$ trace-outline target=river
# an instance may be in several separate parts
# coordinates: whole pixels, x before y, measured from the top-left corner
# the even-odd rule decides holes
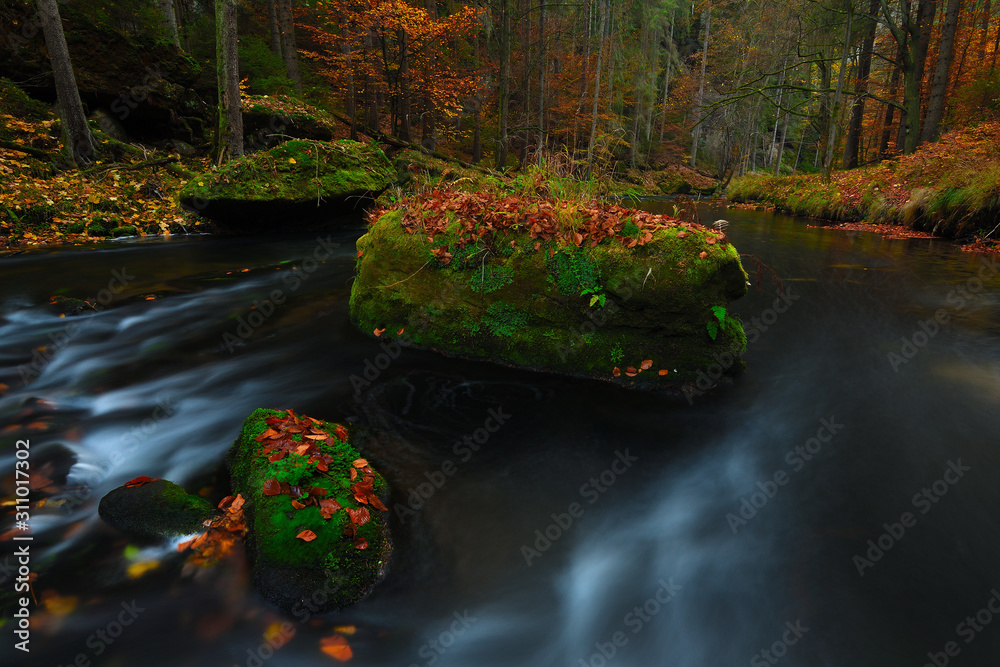
[[[52,478],[45,507],[31,509],[34,592],[49,605],[32,611],[30,656],[15,651],[8,617],[0,657],[5,664],[77,665],[330,665],[319,641],[337,631],[346,635],[356,666],[753,666],[988,665],[1000,651],[1000,569],[1000,410],[1000,266],[940,240],[886,240],[870,234],[813,228],[803,219],[705,206],[703,219],[727,218],[732,243],[778,273],[783,292],[746,257],[752,291],[731,307],[748,330],[747,371],[730,386],[680,400],[406,350],[367,385],[358,380],[381,351],[376,341],[352,329],[347,313],[358,231],[267,238],[180,238],[119,242],[88,250],[60,248],[0,258],[0,384],[0,461],[5,497],[13,497],[14,441],[29,438],[31,468]],[[237,559],[209,569],[187,566],[173,544],[132,546],[97,517],[97,502],[107,491],[138,475],[168,478],[195,490],[223,484],[219,465],[245,417],[256,407],[291,408],[314,417],[359,422],[371,433],[364,450],[393,484],[395,553],[388,577],[370,600],[323,618],[276,612],[256,595]],[[91,299],[99,313],[61,319],[47,303],[53,294]],[[295,635],[273,650],[263,638],[269,625]],[[128,566],[154,562],[160,565],[133,579]],[[14,571],[0,570],[5,597],[14,586]],[[483,430],[491,414],[503,423],[491,433]]]

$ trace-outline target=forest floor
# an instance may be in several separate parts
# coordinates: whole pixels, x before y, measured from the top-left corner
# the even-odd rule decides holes
[[[115,238],[215,231],[212,223],[180,207],[178,193],[188,179],[183,173],[198,174],[212,169],[208,157],[183,157],[170,149],[144,146],[138,154],[127,154],[107,142],[98,146],[100,159],[90,170],[58,169],[43,155],[60,155],[61,147],[57,120],[48,109],[5,104],[0,116],[0,254],[37,246],[90,244]],[[603,174],[583,180],[559,174],[563,166],[556,164],[554,169],[532,167],[502,176],[488,169],[470,168],[409,149],[394,152],[393,159],[409,173],[401,187],[390,188],[383,196],[382,206],[391,206],[393,200],[411,192],[428,191],[445,184],[451,189],[515,193],[544,186],[557,196],[610,199],[655,196],[676,193],[711,193],[717,188],[716,180],[682,166],[653,170],[626,169],[613,178]],[[330,124],[335,139],[346,134],[346,127]],[[15,149],[22,145],[28,153]],[[298,116],[308,110],[297,109]]]
[[[1000,252],[1000,243],[990,237],[996,234],[1000,211],[1000,122],[991,122],[946,133],[938,142],[926,144],[914,153],[853,170],[834,172],[829,183],[824,183],[819,175],[772,176],[752,175],[735,179],[725,194],[738,206],[754,203],[756,208],[767,208],[803,216],[843,222],[845,227],[912,237],[922,233],[965,240],[965,250]]]

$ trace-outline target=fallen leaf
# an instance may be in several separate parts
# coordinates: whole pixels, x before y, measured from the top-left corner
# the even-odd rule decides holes
[[[128,566],[127,571],[129,578],[133,579],[137,579],[147,572],[157,568],[160,566],[160,562],[155,560],[132,563]]]
[[[349,516],[352,523],[357,526],[365,525],[370,519],[370,514],[368,508],[362,507],[358,509],[346,508],[345,509]]]
[[[303,531],[296,535],[297,538],[302,540],[306,542],[310,542],[316,539],[317,535],[312,531],[307,529]]]
[[[378,329],[380,328],[375,328],[373,333],[376,337],[380,337],[385,330],[384,328]]]
[[[669,372],[670,371],[666,369],[662,369],[657,373],[661,376],[664,376],[668,374]]]
[[[653,363],[652,360],[643,360],[640,366],[642,370],[648,370],[652,367]]]
[[[699,258],[701,259],[705,259],[707,256],[707,252],[705,251],[703,251],[699,253]]]
[[[263,494],[267,496],[271,496],[278,495],[281,493],[280,483],[275,479],[273,478],[265,481],[263,489]]]
[[[129,481],[124,484],[124,487],[128,488],[132,488],[141,486],[148,483],[159,480],[161,478],[153,478],[146,476],[140,476]]]
[[[364,550],[368,548],[368,543],[366,539],[362,537],[356,540],[354,544],[355,549],[360,550]]]
[[[639,372],[635,367],[631,367],[631,366],[626,369],[625,374],[629,377],[635,377],[638,373]]]
[[[320,647],[323,652],[328,655],[339,661],[344,662],[351,660],[354,655],[348,643],[346,638],[339,634],[331,637],[326,637],[320,640]]]
[[[616,367],[613,370],[613,376],[616,377],[620,377],[621,373],[621,372],[620,368]]]
[[[352,462],[352,466],[359,469],[363,468],[369,465],[368,461],[362,458],[358,458]]]

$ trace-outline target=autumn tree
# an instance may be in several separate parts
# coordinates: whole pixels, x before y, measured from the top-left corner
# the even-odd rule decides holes
[[[61,20],[56,0],[38,0],[37,4],[45,41],[53,71],[60,112],[60,117],[64,144],[69,158],[79,167],[89,166],[94,161],[95,149],[91,133],[86,120],[66,42]]]

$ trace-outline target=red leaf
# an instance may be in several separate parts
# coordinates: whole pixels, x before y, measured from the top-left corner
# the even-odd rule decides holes
[[[653,363],[652,360],[643,360],[640,366],[642,370],[648,370],[652,367]]]
[[[343,442],[348,442],[348,431],[343,426],[338,424],[335,431],[335,434],[338,439]]]
[[[616,367],[613,370],[613,376],[616,377],[620,377],[621,373],[621,372],[620,368]]]
[[[362,458],[358,458],[352,462],[352,466],[359,469],[363,468],[369,465],[369,464],[366,460]]]
[[[296,537],[306,542],[310,542],[316,539],[317,535],[312,531],[307,529],[299,533]]]
[[[634,377],[638,374],[638,370],[634,367],[631,366],[627,368],[625,372],[628,377]]]
[[[273,479],[266,480],[264,484],[263,491],[264,495],[269,496],[279,495],[281,492],[280,483],[276,479],[272,478]]]
[[[360,550],[364,550],[368,548],[368,543],[366,539],[362,537],[357,539],[354,544],[355,549]]]
[[[153,478],[146,476],[140,476],[129,481],[124,484],[124,487],[131,488],[138,487],[151,482],[160,480],[162,478]]]
[[[359,526],[363,525],[370,520],[370,514],[367,508],[363,507],[358,509],[346,508],[345,509],[351,520],[352,524]]]
[[[378,497],[374,495],[369,495],[368,499],[371,505],[377,509],[383,511],[388,511],[387,507]]]

